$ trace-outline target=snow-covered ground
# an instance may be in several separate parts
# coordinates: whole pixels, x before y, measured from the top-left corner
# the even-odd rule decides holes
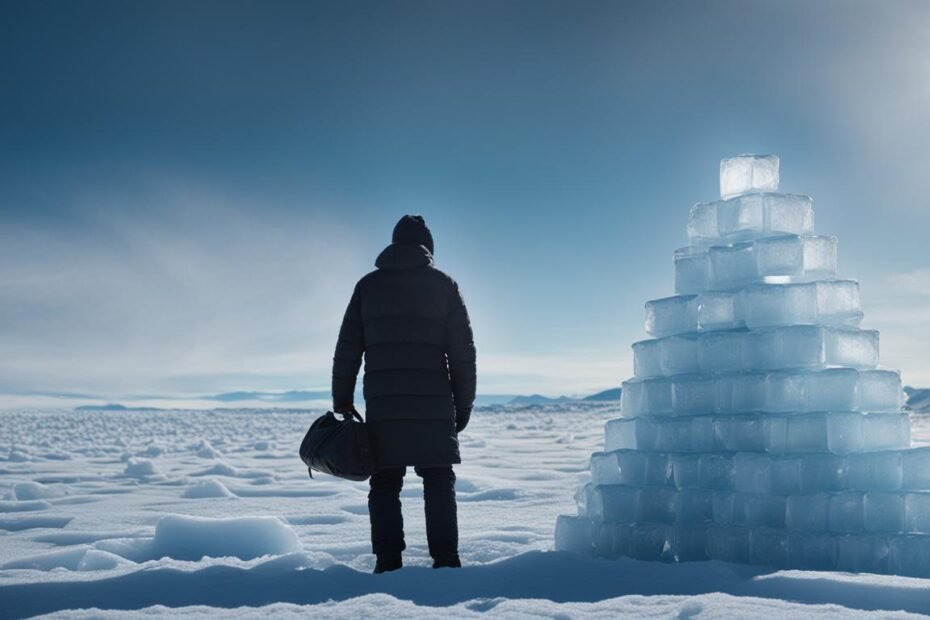
[[[782,571],[712,562],[672,565],[625,560],[610,562],[551,551],[556,515],[574,512],[573,493],[587,477],[587,458],[603,444],[603,422],[618,415],[615,407],[601,404],[479,409],[461,440],[464,463],[457,468],[462,571],[428,568],[420,480],[409,471],[403,494],[408,549],[403,571],[375,576],[368,538],[367,485],[321,476],[311,481],[295,453],[304,432],[318,412],[226,411],[0,412],[0,619],[54,612],[55,617],[126,617],[129,609],[147,617],[171,616],[183,605],[186,617],[230,617],[235,614],[248,617],[418,617],[491,615],[497,617],[653,617],[657,618],[903,616],[930,613],[930,581],[897,577]],[[915,440],[930,441],[930,426],[923,417],[914,419]]]

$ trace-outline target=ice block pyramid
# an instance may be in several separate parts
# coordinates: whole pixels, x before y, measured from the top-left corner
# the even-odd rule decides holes
[[[591,481],[576,492],[578,515],[558,517],[555,547],[610,558],[625,556],[648,560],[679,561],[712,559],[785,568],[838,570],[930,576],[930,448],[910,448],[910,421],[904,412],[900,377],[897,371],[879,369],[879,332],[858,328],[862,318],[857,281],[836,278],[836,238],[815,234],[811,197],[778,193],[779,161],[776,156],[743,155],[720,162],[720,200],[693,205],[688,226],[689,246],[675,252],[675,296],[646,302],[646,331],[652,338],[633,344],[635,377],[622,384],[621,417],[606,423],[604,450],[590,457]]]

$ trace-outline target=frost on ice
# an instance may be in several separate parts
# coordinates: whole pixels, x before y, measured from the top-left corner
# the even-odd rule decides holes
[[[814,234],[812,200],[806,196],[778,193],[778,157],[745,155],[720,162],[721,200],[694,205],[688,226],[689,246],[674,252],[676,296],[646,302],[646,332],[653,338],[633,344],[635,377],[623,383],[621,417],[606,423],[604,451],[590,457],[591,481],[576,493],[578,515],[558,518],[555,546],[610,558],[622,556],[671,561],[711,559],[805,569],[833,569],[930,576],[930,449],[910,449],[910,421],[902,406],[901,378],[896,371],[879,369],[879,332],[859,329],[862,314],[857,282],[836,277],[836,238]]]

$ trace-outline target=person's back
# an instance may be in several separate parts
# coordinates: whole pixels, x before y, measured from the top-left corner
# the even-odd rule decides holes
[[[393,241],[378,257],[375,270],[357,283],[345,315],[334,355],[332,391],[335,411],[345,413],[352,411],[356,381],[363,354],[365,361],[364,394],[376,471],[370,481],[369,505],[373,551],[378,557],[376,573],[400,567],[404,547],[403,526],[399,496],[406,466],[414,466],[417,474],[423,478],[429,548],[435,567],[459,565],[453,464],[460,462],[457,434],[467,425],[475,396],[476,374],[475,349],[468,315],[456,282],[433,266],[433,239],[421,216],[403,216],[394,229]]]

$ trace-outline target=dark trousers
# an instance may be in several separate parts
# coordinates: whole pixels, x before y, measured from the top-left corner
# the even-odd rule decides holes
[[[451,466],[429,467],[416,466],[415,471],[423,480],[427,538],[430,556],[434,559],[443,559],[457,555],[458,543],[457,513],[454,487],[456,478]],[[400,494],[406,467],[393,467],[378,470],[371,476],[368,500],[371,527],[372,549],[375,554],[398,553],[405,549]]]

